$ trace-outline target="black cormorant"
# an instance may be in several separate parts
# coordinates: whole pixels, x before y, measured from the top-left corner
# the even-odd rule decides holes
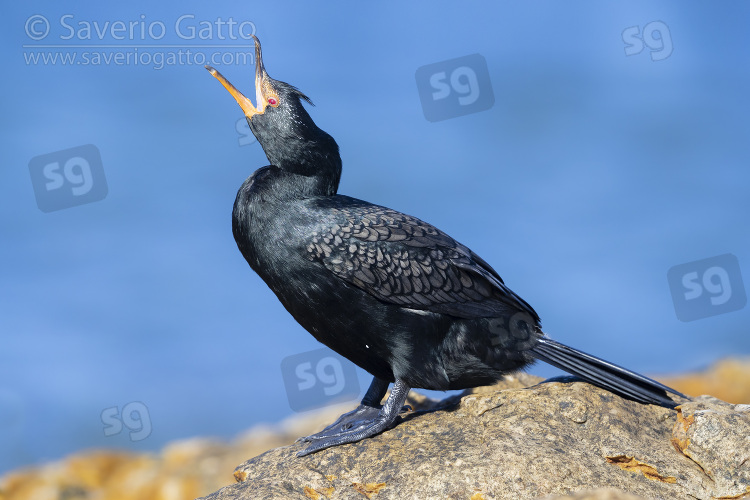
[[[539,316],[529,304],[507,287],[496,271],[478,255],[437,228],[413,216],[336,193],[343,168],[337,144],[331,136],[316,126],[301,101],[312,101],[292,85],[270,78],[264,67],[260,44],[256,37],[255,106],[215,69],[206,68],[226,87],[242,107],[250,127],[271,164],[255,171],[240,187],[233,209],[233,235],[243,256],[277,296],[289,313],[315,338],[375,377],[359,407],[343,416],[319,433],[301,439],[311,444],[297,454],[302,456],[325,448],[370,437],[393,426],[411,388],[450,390],[487,385],[540,359],[617,394],[644,403],[675,406],[666,393],[682,394],[653,380],[549,339],[541,330]],[[396,382],[385,404],[380,404],[390,383]]]

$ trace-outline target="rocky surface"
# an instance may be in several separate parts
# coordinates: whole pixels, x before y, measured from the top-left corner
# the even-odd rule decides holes
[[[639,497],[610,488],[602,488],[598,489],[580,492],[570,495],[561,496],[555,495],[546,497],[542,500],[644,500],[643,497]]]
[[[189,499],[218,490],[204,500],[259,498],[312,499],[464,498],[468,499],[541,498],[548,500],[629,500],[641,498],[750,498],[750,405],[731,405],[710,397],[701,397],[674,410],[639,405],[583,383],[564,379],[547,381],[522,374],[496,386],[481,388],[438,403],[412,393],[409,403],[415,408],[397,428],[365,441],[328,450],[300,459],[293,454],[302,446],[292,444],[296,437],[317,431],[349,407],[330,407],[311,416],[296,417],[274,426],[258,426],[230,444],[207,439],[193,439],[173,443],[157,454],[129,454],[106,451],[89,451],[44,466],[17,471],[0,478],[0,500],[153,499]],[[750,362],[727,361],[702,374],[662,380],[689,395],[713,387],[736,402],[750,402],[750,392],[740,392],[750,386]]]
[[[673,410],[631,402],[585,383],[559,379],[521,388],[488,391],[464,396],[460,401],[436,410],[411,412],[396,428],[371,439],[327,450],[299,459],[294,454],[304,446],[299,444],[271,450],[240,465],[234,472],[237,483],[221,489],[204,500],[267,498],[272,499],[375,498],[528,499],[608,487],[641,498],[739,498],[750,493],[750,406],[725,403],[707,396]],[[608,493],[592,493],[595,499]]]
[[[232,470],[238,463],[269,449],[293,443],[297,437],[315,432],[333,420],[351,405],[326,408],[312,416],[295,417],[273,426],[260,424],[230,443],[202,438],[183,440],[168,445],[160,453],[140,454],[101,450],[78,453],[60,461],[12,472],[0,478],[0,500],[185,500],[204,495],[234,481]]]

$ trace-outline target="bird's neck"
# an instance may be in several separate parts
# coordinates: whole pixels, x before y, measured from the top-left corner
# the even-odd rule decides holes
[[[273,182],[273,188],[279,196],[289,196],[299,198],[314,196],[331,196],[336,194],[342,170],[342,163],[337,144],[331,136],[316,127],[316,132],[309,137],[286,134],[267,135],[261,143],[270,162],[277,169],[268,180]]]
[[[335,176],[331,175],[320,175],[308,176],[280,170],[274,180],[273,191],[273,196],[279,200],[294,199],[301,199],[322,196],[332,196],[336,194],[338,189],[340,174]]]
[[[274,165],[270,165],[257,170],[244,182],[238,193],[237,203],[241,206],[249,206],[257,203],[280,202],[323,196],[333,196],[337,192],[340,176],[340,168],[336,171],[315,175],[304,175],[280,168]]]
[[[339,176],[323,176],[319,175],[309,176],[288,172],[276,166],[271,165],[259,169],[246,179],[238,191],[232,214],[232,226],[234,236],[240,250],[252,268],[264,277],[260,256],[265,254],[259,247],[271,240],[274,231],[273,222],[284,211],[294,211],[298,201],[321,196],[332,196],[336,194]]]
[[[341,174],[340,159],[338,165],[324,168],[321,164],[311,176],[308,170],[301,174],[299,170],[286,166],[281,168],[273,166],[270,172],[265,176],[263,189],[269,195],[279,200],[288,199],[298,199],[321,196],[334,196],[337,192]]]

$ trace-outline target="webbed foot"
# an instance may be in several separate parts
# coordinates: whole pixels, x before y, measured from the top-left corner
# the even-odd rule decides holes
[[[310,442],[327,438],[335,437],[357,426],[362,422],[372,420],[377,416],[380,411],[380,407],[373,407],[360,404],[357,408],[340,416],[335,422],[329,425],[321,431],[311,435],[298,438],[295,442]]]
[[[347,443],[353,443],[380,433],[390,428],[394,423],[402,410],[410,388],[400,380],[396,380],[392,391],[382,408],[378,408],[362,404],[356,409],[343,415],[335,422],[319,433],[297,440],[312,443],[307,448],[297,453],[298,457],[305,456],[323,449]]]

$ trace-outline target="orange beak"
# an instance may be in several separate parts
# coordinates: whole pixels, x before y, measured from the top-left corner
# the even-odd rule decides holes
[[[250,99],[245,96],[218,71],[213,67],[206,65],[205,67],[229,92],[233,96],[240,106],[247,118],[251,119],[254,115],[263,113],[270,100],[272,106],[278,106],[279,98],[272,85],[271,80],[264,68],[260,43],[257,37],[253,36],[255,43],[256,66],[255,71],[255,84],[257,108],[253,105]]]

